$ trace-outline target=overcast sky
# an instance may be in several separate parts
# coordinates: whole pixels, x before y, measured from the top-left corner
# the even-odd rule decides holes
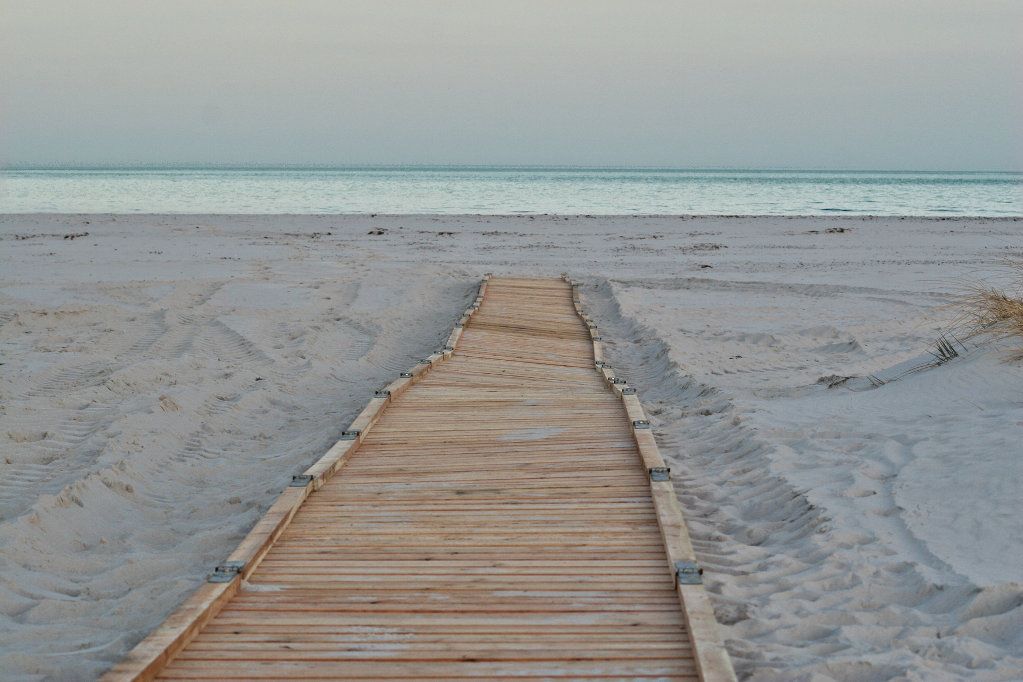
[[[427,2],[245,1],[65,2],[0,0],[0,164],[277,164],[448,163],[899,169],[1023,169],[1023,0],[806,0],[662,2],[580,0]]]

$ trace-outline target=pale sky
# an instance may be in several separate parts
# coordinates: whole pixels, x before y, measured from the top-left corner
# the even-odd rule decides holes
[[[193,0],[64,2],[0,0],[0,164],[301,164],[428,163],[973,170],[1023,170],[1023,0],[762,0],[732,1],[470,0],[449,2]]]

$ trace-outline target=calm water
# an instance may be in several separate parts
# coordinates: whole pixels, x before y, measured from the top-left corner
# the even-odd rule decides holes
[[[1023,216],[1023,173],[903,173],[877,172],[678,170],[464,167],[388,167],[327,169],[19,170],[0,171],[0,213],[52,212],[177,213],[429,213],[741,214],[810,215],[818,214]]]

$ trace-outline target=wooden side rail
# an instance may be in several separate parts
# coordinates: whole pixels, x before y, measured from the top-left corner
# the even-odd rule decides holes
[[[621,397],[631,423],[637,446],[644,464],[650,474],[650,486],[669,565],[676,576],[676,586],[702,680],[728,682],[736,679],[731,660],[721,640],[713,608],[702,583],[702,576],[670,475],[670,471],[661,455],[636,390],[616,374],[613,368],[606,361],[602,339],[593,320],[585,313],[578,291],[579,284],[563,273],[562,278],[573,287],[573,303],[577,312],[586,324],[592,338],[595,367],[614,392]]]
[[[105,682],[141,681],[150,680],[206,625],[237,592],[241,583],[251,575],[272,545],[286,528],[311,492],[318,489],[341,469],[373,427],[391,400],[422,379],[433,368],[450,357],[458,345],[464,327],[477,312],[485,299],[490,275],[486,274],[480,283],[477,296],[452,329],[445,347],[426,357],[374,395],[337,442],[319,460],[293,479],[292,485],[285,489],[225,561],[214,569],[208,580],[159,626],[140,642],[117,664],[101,678]]]

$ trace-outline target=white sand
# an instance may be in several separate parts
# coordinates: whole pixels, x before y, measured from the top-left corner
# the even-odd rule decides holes
[[[997,346],[968,347],[959,358],[874,388],[867,375],[887,380],[922,361],[948,313],[940,308],[960,276],[981,276],[1016,246],[1023,221],[898,219],[441,217],[2,216],[0,436],[6,438],[0,476],[0,678],[92,679],[164,618],[230,550],[290,477],[321,454],[377,386],[440,344],[483,271],[556,275],[564,270],[588,282],[583,294],[624,374],[638,386],[674,472],[730,648],[741,674],[756,680],[1019,679],[1023,668],[1023,390],[1023,367],[1003,363]],[[826,376],[855,376],[831,389]]]

